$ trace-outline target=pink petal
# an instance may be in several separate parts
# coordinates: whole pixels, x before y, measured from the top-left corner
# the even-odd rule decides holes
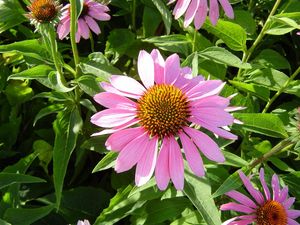
[[[201,121],[201,126],[202,126],[206,129],[221,137],[228,139],[235,140],[239,139],[238,138],[237,136],[225,130],[215,126],[211,126]]]
[[[256,207],[257,209],[257,205],[249,198],[245,195],[237,191],[233,190],[234,191],[227,192],[226,195],[238,202],[244,205],[255,209]]]
[[[136,110],[136,103],[125,97],[112,93],[107,92],[103,92],[98,94],[97,93],[94,97],[94,100],[99,104],[107,108],[115,108],[131,110]]]
[[[219,1],[223,8],[225,13],[228,17],[232,19],[234,18],[234,14],[233,9],[231,5],[228,0],[219,0]]]
[[[120,91],[115,88],[109,83],[105,82],[101,82],[100,84],[103,89],[108,92],[123,96],[136,99],[139,99],[141,96],[137,94],[133,94],[126,92]]]
[[[266,198],[266,200],[271,200],[271,197],[269,189],[265,181],[264,173],[264,169],[262,168],[261,167],[259,175],[261,183],[263,187]]]
[[[103,11],[96,8],[89,8],[88,15],[98,20],[103,21],[107,21],[111,19],[110,15],[106,13],[103,12]]]
[[[114,134],[110,135],[105,143],[105,145],[108,150],[117,151],[121,151],[129,142],[133,140],[137,137],[141,135],[145,132],[142,127],[138,127],[134,128],[131,128],[115,132]]]
[[[218,95],[224,87],[225,85],[226,84],[219,80],[210,80],[206,81],[203,81],[199,83],[199,84],[195,86],[187,92],[187,96],[192,100],[195,100],[203,98],[214,95]]]
[[[203,162],[201,157],[196,147],[189,137],[182,132],[180,132],[179,135],[181,141],[185,154],[187,161],[192,171],[198,176],[204,176],[205,172],[204,171]]]
[[[288,225],[300,225],[299,223],[292,219],[289,218],[287,219]]]
[[[203,154],[209,159],[213,161],[220,162],[224,162],[225,160],[224,156],[216,143],[207,135],[195,129],[188,127],[184,127],[184,131],[190,136],[193,141],[198,147]]]
[[[230,203],[229,203],[221,205],[220,209],[224,211],[228,210],[232,210],[237,212],[250,213],[256,212],[255,211],[255,210],[251,208],[241,204],[237,204],[237,203],[232,202]]]
[[[84,17],[85,21],[91,30],[96,34],[100,34],[101,32],[99,27],[97,23],[94,19],[87,15],[85,16]]]
[[[186,11],[188,6],[189,5],[191,0],[178,0],[175,7],[173,11],[174,16],[175,14],[175,19],[177,19],[183,15]]]
[[[162,144],[161,149],[159,152],[156,166],[155,173],[155,177],[157,184],[158,188],[161,190],[165,190],[167,187],[170,179],[169,166],[169,156],[170,146],[170,142],[168,138],[164,138]]]
[[[135,139],[128,143],[122,150],[119,154],[116,161],[115,169],[117,173],[123,172],[131,169],[141,158],[144,153],[147,149],[149,140],[149,136],[145,131],[145,133],[139,136]]]
[[[278,202],[282,202],[281,203],[285,201],[285,200],[288,196],[288,187],[284,187],[280,192],[280,195],[278,199]]]
[[[172,84],[176,81],[180,74],[180,60],[178,55],[177,54],[173,54],[167,58],[165,64],[165,68],[164,83],[168,84]]]
[[[277,175],[275,173],[272,177],[272,182],[273,196],[273,200],[276,200],[277,201],[279,197],[280,191],[279,180]]]
[[[154,85],[154,62],[152,56],[148,53],[146,51],[142,50],[143,51],[140,51],[138,58],[138,72],[141,79],[145,87],[148,88]]]
[[[198,9],[199,4],[200,0],[191,0],[191,2],[185,14],[184,25],[184,27],[188,27],[189,25],[193,20]]]
[[[286,208],[284,209],[289,209],[293,204],[295,202],[295,198],[293,197],[291,197],[289,198],[282,203],[282,205]]]
[[[140,186],[148,182],[152,175],[153,174],[156,163],[157,157],[158,138],[154,136],[149,142],[147,148],[142,157],[138,162],[137,165],[135,177],[135,182],[137,186]]]
[[[180,148],[177,142],[174,137],[171,136],[170,139],[169,161],[169,168],[170,176],[174,185],[177,190],[182,190],[184,185],[184,167],[183,160]]]
[[[244,185],[248,191],[260,206],[261,205],[264,203],[264,199],[262,194],[252,186],[252,185],[249,178],[247,177],[246,176],[242,171],[239,171],[239,174],[241,179],[244,184]]]
[[[156,84],[160,84],[164,82],[164,72],[165,62],[159,51],[157,49],[153,49],[155,50],[152,50],[151,55],[153,59],[154,63],[154,79]]]
[[[146,90],[141,84],[134,79],[130,77],[125,76],[113,75],[110,77],[110,81],[113,87],[122,92],[128,93],[141,96]]]
[[[102,127],[109,128],[113,127],[120,126],[128,122],[136,117],[136,113],[133,111],[122,109],[107,109],[93,115],[91,118],[91,122],[96,125]]]
[[[231,101],[227,98],[221,97],[222,96],[212,95],[214,96],[209,96],[205,98],[200,99],[195,101],[193,101],[189,104],[193,107],[198,107],[196,108],[205,107],[215,107],[219,108],[224,109],[229,106],[230,102]]]
[[[69,18],[66,22],[62,23],[59,24],[57,30],[58,36],[60,40],[61,38],[61,40],[65,38],[70,32],[70,20]]]
[[[89,30],[88,26],[84,20],[85,19],[80,18],[79,20],[78,18],[78,30],[80,30],[81,35],[84,39],[88,39],[89,37]]]
[[[111,134],[124,129],[136,124],[139,122],[139,119],[135,119],[137,118],[133,119],[127,122],[122,125],[109,129],[105,129],[99,132],[93,134],[90,136],[96,136],[108,134]]]
[[[217,21],[219,17],[219,8],[217,0],[210,0],[210,9],[209,16],[211,21],[213,25],[216,25],[217,23]]]
[[[300,210],[288,210],[287,213],[288,217],[292,219],[296,219],[296,218],[300,217]]]
[[[200,29],[204,23],[207,15],[207,10],[208,6],[207,5],[207,1],[200,1],[200,3],[194,19],[194,24],[196,29]]]

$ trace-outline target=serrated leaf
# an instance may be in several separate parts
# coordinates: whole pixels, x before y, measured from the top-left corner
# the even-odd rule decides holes
[[[59,208],[60,203],[61,199],[61,195],[63,188],[63,184],[66,172],[70,157],[76,145],[78,135],[81,129],[82,125],[82,120],[79,112],[77,108],[69,109],[71,111],[63,111],[58,114],[53,126],[55,133],[55,140],[53,150],[53,168],[54,184],[56,196],[56,207]]]
[[[45,180],[38,177],[36,177],[24,174],[12,173],[5,172],[1,172],[0,175],[0,189],[1,189],[8,186],[12,184],[19,183],[36,183],[45,182]]]
[[[223,48],[217,47],[210,47],[206,49],[200,52],[199,51],[199,56],[203,58],[211,60],[221,64],[223,64],[239,68],[246,69],[251,69],[251,65],[247,63],[243,63],[239,58],[227,50]]]
[[[268,113],[261,114],[259,113],[234,113],[234,117],[240,120],[244,123],[241,127],[242,129],[256,133],[272,137],[280,138],[284,138],[288,137],[288,135],[286,131],[283,123],[277,115]]]
[[[199,213],[200,213],[207,224],[214,225],[221,225],[220,214],[211,195],[211,188],[208,182],[208,181],[203,178],[199,178],[197,177],[193,174],[189,172],[185,171],[185,176],[186,180],[183,192],[185,193],[185,194],[190,200],[197,209]]]
[[[246,49],[246,43],[247,35],[244,29],[239,25],[228,21],[224,21],[219,19],[217,25],[213,26],[207,19],[203,27],[204,29],[213,34],[222,40],[227,46],[233,50],[238,51],[245,51]]]

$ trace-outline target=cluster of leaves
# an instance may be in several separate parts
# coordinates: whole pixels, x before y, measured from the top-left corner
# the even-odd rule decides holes
[[[112,0],[110,5],[112,20],[101,24],[102,34],[89,41],[82,40],[78,46],[81,62],[78,66],[81,76],[74,78],[74,63],[69,39],[58,43],[59,55],[63,60],[65,85],[58,77],[48,46],[23,15],[28,1],[6,0],[0,2],[0,165],[0,191],[1,195],[0,208],[0,224],[26,225],[33,224],[73,224],[79,219],[85,218],[96,224],[199,224],[220,225],[222,220],[230,218],[230,213],[219,213],[219,205],[228,201],[223,194],[230,190],[241,187],[241,183],[236,171],[241,168],[246,172],[256,172],[262,162],[269,177],[274,171],[280,174],[281,183],[289,186],[290,194],[297,198],[294,208],[300,208],[300,178],[299,153],[289,142],[282,151],[256,163],[262,157],[280,143],[288,141],[289,134],[286,130],[294,109],[299,106],[300,81],[295,79],[299,72],[300,58],[300,37],[295,34],[295,30],[299,29],[300,7],[298,0],[284,0],[273,16],[268,16],[275,1],[234,1],[235,20],[220,19],[215,27],[207,20],[201,30],[197,32],[192,26],[183,30],[182,20],[173,20],[170,7],[162,0]],[[138,188],[133,185],[133,172],[117,174],[112,170],[116,154],[105,149],[104,144],[106,137],[89,137],[98,129],[90,124],[90,116],[101,109],[92,101],[92,96],[102,91],[97,83],[107,80],[111,74],[126,74],[136,78],[136,58],[141,49],[150,50],[157,47],[166,56],[174,52],[180,54],[182,65],[192,67],[194,75],[201,74],[212,79],[228,81],[221,95],[227,96],[237,93],[231,104],[246,107],[244,111],[234,115],[245,124],[232,126],[233,132],[239,135],[239,140],[234,143],[220,139],[216,139],[226,158],[226,163],[217,165],[208,160],[204,161],[207,171],[205,178],[199,178],[186,171],[185,189],[177,192],[171,184],[164,193],[158,190],[153,179],[147,184]]]

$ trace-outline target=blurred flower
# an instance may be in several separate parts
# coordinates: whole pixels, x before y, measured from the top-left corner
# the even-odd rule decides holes
[[[107,6],[97,2],[95,2],[91,0],[84,0],[83,4],[83,8],[78,20],[78,26],[76,34],[76,42],[79,42],[81,37],[85,38],[83,39],[88,39],[90,36],[90,30],[97,34],[101,34],[100,28],[97,23],[96,20],[102,21],[106,21],[110,20],[110,15],[106,13],[110,10]],[[63,11],[57,30],[57,32],[60,40],[64,38],[69,34],[70,30],[70,4],[67,4],[67,5],[63,7]]]
[[[84,221],[79,220],[77,223],[77,225],[90,225],[90,224],[88,220],[84,220]]]
[[[193,20],[196,29],[200,29],[203,24],[205,21],[207,15],[207,11],[209,10],[209,14],[210,20],[213,25],[216,25],[219,18],[219,7],[218,2],[220,3],[224,10],[226,15],[230,18],[232,19],[234,18],[234,14],[233,9],[228,0],[209,0],[209,8],[208,5],[208,0],[169,0],[169,4],[176,2],[175,9],[174,7],[173,14],[177,20],[179,18],[185,14],[184,23],[184,27],[188,27],[192,22]]]
[[[50,23],[54,24],[58,22],[58,19],[60,12],[61,7],[57,1],[51,0],[32,0],[30,5],[27,8],[31,11],[27,14],[25,14],[26,17],[30,19],[31,23],[38,27],[39,24],[46,23]]]
[[[289,140],[294,143],[295,143],[295,145],[294,149],[298,151],[300,151],[300,106],[297,110],[290,112],[294,115],[292,116],[294,117],[290,118],[290,122],[286,129],[289,134]]]
[[[242,172],[239,173],[240,177],[249,193],[254,199],[254,201],[245,195],[239,192],[235,191],[231,191],[225,194],[239,203],[233,202],[221,205],[221,210],[233,210],[233,211],[245,213],[245,215],[238,216],[228,220],[223,223],[223,225],[245,225],[254,223],[258,225],[300,225],[294,220],[300,216],[300,210],[296,210],[290,209],[296,199],[292,197],[288,197],[288,187],[280,188],[278,176],[275,173],[272,178],[272,197],[269,189],[265,181],[264,172],[261,168],[259,175],[260,180],[265,196],[258,190],[254,188],[250,181],[250,178],[246,177],[244,173]]]
[[[191,169],[196,175],[201,176],[205,174],[202,160],[198,148],[209,159],[218,162],[224,162],[225,159],[217,144],[206,134],[191,127],[192,122],[222,137],[234,140],[238,137],[222,128],[234,123],[234,117],[228,112],[240,109],[240,107],[229,107],[230,99],[218,96],[225,84],[219,80],[204,80],[203,76],[192,77],[191,69],[187,67],[181,69],[179,56],[175,53],[164,60],[158,50],[153,50],[150,54],[145,51],[140,51],[138,58],[138,72],[143,85],[132,78],[126,76],[112,75],[110,79],[110,83],[102,82],[101,85],[106,92],[101,93],[94,96],[95,101],[108,109],[99,112],[92,116],[91,122],[106,129],[93,135],[113,133],[106,141],[106,148],[119,153],[115,167],[116,172],[127,171],[137,164],[136,169],[135,181],[137,186],[145,184],[151,177],[155,168],[155,176],[158,187],[162,190],[166,189],[171,178],[177,189],[183,189],[184,183],[184,163],[177,137],[180,139],[188,163]],[[134,128],[127,128],[134,125]]]

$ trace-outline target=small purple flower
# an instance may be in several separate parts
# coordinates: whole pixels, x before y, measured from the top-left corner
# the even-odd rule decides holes
[[[101,32],[96,20],[102,21],[106,21],[110,20],[110,15],[106,13],[110,10],[107,6],[97,2],[93,2],[92,0],[84,0],[83,4],[83,8],[78,20],[78,28],[76,34],[76,42],[79,42],[81,37],[85,38],[83,39],[88,39],[90,36],[90,30],[97,34],[100,34]],[[67,4],[67,5],[63,7],[63,11],[57,30],[57,32],[60,40],[64,38],[69,34],[70,30],[70,4]]]
[[[246,225],[254,223],[257,225],[299,225],[299,223],[294,220],[300,216],[300,210],[290,209],[296,199],[288,196],[288,187],[283,187],[281,190],[278,177],[275,173],[272,178],[272,195],[265,181],[264,172],[261,168],[259,175],[260,181],[264,192],[265,198],[260,191],[253,187],[249,179],[243,172],[239,172],[240,177],[246,188],[254,200],[239,192],[234,190],[225,194],[237,202],[233,202],[221,205],[221,210],[233,210],[233,211],[245,213],[245,215],[237,216],[230,219],[224,222],[223,225]]]
[[[219,4],[222,4],[221,5],[224,10],[226,15],[230,18],[234,18],[234,14],[233,9],[228,0],[209,0],[209,7],[208,4],[208,0],[169,0],[169,4],[172,3],[177,2],[173,11],[173,15],[174,15],[176,20],[185,14],[184,23],[184,27],[185,27],[189,26],[194,20],[194,24],[196,29],[200,29],[203,24],[205,21],[207,14],[207,13],[209,9],[209,14],[210,20],[214,26],[215,25],[216,25],[219,18]]]

